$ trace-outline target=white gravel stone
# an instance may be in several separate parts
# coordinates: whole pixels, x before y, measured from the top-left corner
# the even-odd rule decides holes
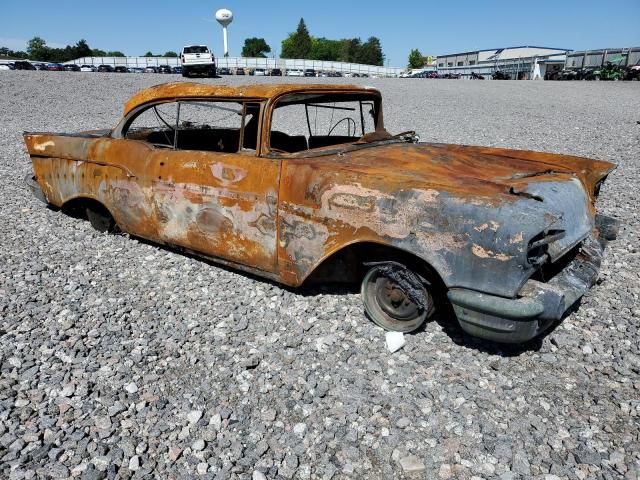
[[[198,422],[202,417],[203,413],[201,410],[193,410],[188,413],[187,418],[189,422],[189,423],[193,424]]]
[[[136,455],[130,458],[128,466],[129,470],[133,471],[137,471],[140,467],[141,466],[140,457]]]
[[[418,457],[414,455],[410,455],[399,459],[399,463],[402,469],[405,474],[415,474],[424,472],[426,468],[424,462]]]
[[[126,384],[124,388],[128,393],[132,394],[137,392],[138,390],[138,388],[135,383],[131,382],[131,383]]]
[[[301,437],[304,437],[307,427],[307,425],[303,423],[298,423],[293,426],[293,431],[297,436]]]

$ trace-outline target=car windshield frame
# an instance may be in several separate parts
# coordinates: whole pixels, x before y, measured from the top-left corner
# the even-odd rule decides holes
[[[321,103],[360,102],[360,128],[363,129],[364,103],[373,102],[374,117],[373,115],[374,131],[363,135],[358,139],[359,143],[364,137],[373,133],[383,133],[389,135],[384,128],[381,94],[376,90],[331,91],[307,91],[287,93],[271,100],[267,105],[266,116],[262,133],[263,154],[270,157],[289,157],[312,156],[318,153],[330,151],[357,142],[350,142],[321,147],[310,148],[296,152],[285,152],[272,149],[271,144],[271,135],[274,112],[280,107],[292,105],[305,105],[306,125],[310,135],[312,135],[309,114],[309,106],[314,107]],[[328,106],[320,108],[334,108],[338,110],[342,107],[332,107]]]

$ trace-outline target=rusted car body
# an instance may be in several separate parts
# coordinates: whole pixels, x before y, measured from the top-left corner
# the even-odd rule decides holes
[[[617,221],[596,213],[595,202],[601,185],[614,167],[612,163],[565,155],[483,147],[420,143],[412,132],[392,136],[384,129],[381,94],[373,88],[347,85],[258,85],[235,87],[190,83],[169,83],[143,90],[126,102],[123,118],[114,129],[73,134],[25,133],[25,140],[34,168],[28,180],[35,194],[53,206],[81,208],[97,228],[117,228],[143,238],[169,245],[296,287],[311,278],[360,279],[367,313],[378,324],[390,330],[409,331],[418,327],[434,311],[436,290],[443,290],[462,328],[470,334],[500,342],[523,342],[537,335],[565,313],[595,282],[606,241],[616,238]],[[182,119],[180,112],[196,106],[230,111],[239,128],[219,128]],[[310,134],[293,136],[276,129],[276,117],[288,108],[307,112],[300,121]],[[154,112],[160,128],[133,128],[144,112]],[[331,126],[322,136],[311,132],[319,111]],[[171,114],[160,114],[159,108],[173,109]],[[332,133],[345,128],[345,136]]]

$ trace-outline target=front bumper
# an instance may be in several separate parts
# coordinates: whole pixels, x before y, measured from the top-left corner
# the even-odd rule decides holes
[[[596,215],[596,231],[584,240],[579,252],[571,262],[547,283],[529,279],[520,291],[518,298],[512,299],[500,297],[467,289],[453,288],[449,290],[448,296],[462,329],[472,335],[489,340],[504,343],[519,343],[527,341],[542,333],[551,325],[562,317],[596,282],[606,244],[617,237],[619,222],[611,217]]]

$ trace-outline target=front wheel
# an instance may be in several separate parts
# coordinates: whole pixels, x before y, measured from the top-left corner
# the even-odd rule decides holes
[[[419,328],[434,311],[434,304],[433,297],[418,276],[400,264],[390,262],[373,266],[366,274],[361,284],[361,293],[366,313],[374,322],[385,330],[403,332],[410,332]]]

